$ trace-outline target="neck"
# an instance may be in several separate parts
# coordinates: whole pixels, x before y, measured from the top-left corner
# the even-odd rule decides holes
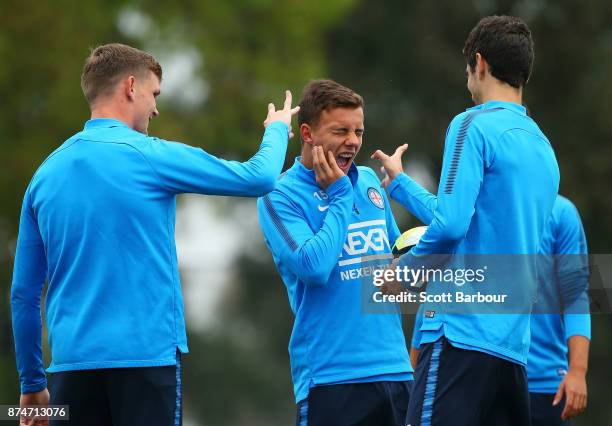
[[[491,101],[497,101],[510,102],[522,105],[522,88],[517,89],[507,84],[493,84],[484,92],[480,100],[480,103],[485,103]]]
[[[301,154],[301,160],[302,165],[308,169],[313,169],[313,164],[312,153],[307,151],[309,150],[307,149],[302,149]]]
[[[133,121],[131,117],[124,109],[112,105],[104,104],[92,106],[91,111],[91,119],[104,118],[108,118],[117,120],[122,122],[133,128]]]

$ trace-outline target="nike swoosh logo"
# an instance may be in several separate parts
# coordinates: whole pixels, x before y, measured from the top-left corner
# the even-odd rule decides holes
[[[327,210],[329,207],[329,205],[324,206],[318,205],[318,207],[319,211],[323,212]]]

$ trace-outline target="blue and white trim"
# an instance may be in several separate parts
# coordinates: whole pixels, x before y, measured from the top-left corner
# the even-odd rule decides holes
[[[182,426],[182,403],[181,380],[181,353],[177,350],[176,363],[176,394],[175,413],[174,426]]]
[[[442,348],[443,339],[439,339],[434,344],[430,360],[424,397],[421,416],[421,426],[431,426],[431,422],[433,411],[433,405],[436,394],[437,380],[440,361],[440,355]]]
[[[308,401],[309,400],[305,399],[298,403],[297,408],[297,413],[296,426],[307,426],[308,424]]]

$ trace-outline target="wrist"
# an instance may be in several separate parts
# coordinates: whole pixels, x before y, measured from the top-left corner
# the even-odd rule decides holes
[[[401,169],[391,170],[386,170],[387,174],[388,175],[390,180],[394,180],[395,178],[403,173],[403,169],[399,168]]]
[[[352,189],[351,182],[347,175],[343,175],[325,187],[324,190],[329,197],[332,198],[336,196],[341,195],[348,191]]]
[[[278,127],[287,131],[288,133],[289,129],[289,123],[288,125],[285,121],[278,119],[275,120],[270,122],[266,125],[265,126],[266,129],[273,127]]]
[[[572,366],[571,364],[568,369],[568,374],[574,374],[582,376],[586,376],[587,368],[586,366],[576,365]]]

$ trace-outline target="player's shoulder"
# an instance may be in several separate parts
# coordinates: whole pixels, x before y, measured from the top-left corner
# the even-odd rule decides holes
[[[570,209],[572,210],[576,208],[574,204],[571,200],[564,196],[560,194],[558,194],[555,200],[555,207],[565,210],[566,209]]]
[[[277,179],[275,188],[273,192],[279,192],[283,194],[289,195],[293,192],[301,190],[303,185],[301,185],[300,181],[296,177],[293,167],[288,169],[279,175]]]
[[[562,195],[558,194],[555,200],[553,207],[553,216],[556,222],[561,222],[574,221],[579,218],[578,210],[572,201]]]
[[[265,195],[258,198],[257,203],[260,208],[268,203],[292,203],[292,199],[294,198],[295,192],[300,190],[300,186],[298,180],[293,176],[292,169],[289,169],[282,173],[281,173],[277,179],[276,184],[274,189]]]
[[[51,152],[43,161],[36,170],[33,175],[32,180],[33,181],[45,174],[45,171],[53,167],[54,164],[57,164],[56,160],[62,157],[62,153],[66,152],[72,147],[80,140],[82,132],[78,132],[67,139],[58,147]]]
[[[504,114],[504,108],[471,108],[456,115],[451,122],[451,126],[458,128],[461,131],[466,131],[469,129],[481,129],[485,127],[498,127],[500,115]]]

